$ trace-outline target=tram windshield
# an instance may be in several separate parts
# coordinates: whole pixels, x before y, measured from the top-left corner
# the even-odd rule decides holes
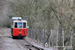
[[[22,28],[22,22],[19,22],[18,24],[18,28]]]

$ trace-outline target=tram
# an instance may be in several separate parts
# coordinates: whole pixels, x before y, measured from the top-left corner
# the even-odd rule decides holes
[[[27,21],[26,20],[22,20],[22,18],[20,17],[12,17],[11,26],[11,35],[13,39],[17,37],[18,38],[23,38],[27,36],[27,28],[29,28],[29,26],[27,26]]]

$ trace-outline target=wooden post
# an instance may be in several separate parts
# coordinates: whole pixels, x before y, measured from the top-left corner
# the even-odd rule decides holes
[[[50,42],[52,34],[52,30],[51,29],[51,34],[49,38],[49,48],[50,46]]]
[[[62,33],[63,45],[63,50],[64,50],[64,31],[62,29]]]
[[[31,30],[31,37],[33,40],[33,27]]]
[[[29,30],[29,35],[30,33],[29,37],[31,38],[31,27]]]
[[[29,29],[27,27],[27,35],[29,38]]]
[[[42,41],[43,47],[45,42],[45,36],[44,38],[45,33],[44,32],[44,28],[42,31]]]
[[[39,30],[37,28],[37,34],[36,39],[37,37],[37,41],[39,44],[39,32],[38,34]]]
[[[71,32],[70,43],[71,41],[71,50],[72,50],[72,33],[74,32]]]
[[[56,45],[58,48],[58,31],[57,29],[57,34],[56,41]]]
[[[45,47],[46,35],[46,30],[44,30],[44,45],[43,46]]]
[[[31,30],[31,39],[32,37],[32,28]]]

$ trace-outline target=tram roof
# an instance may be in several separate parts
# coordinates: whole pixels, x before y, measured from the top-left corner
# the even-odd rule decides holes
[[[22,18],[20,17],[12,17],[12,20],[18,20],[18,19],[22,20]]]
[[[22,18],[20,17],[12,17],[12,21],[15,22],[28,22],[26,20],[22,20]]]
[[[28,22],[25,20],[13,20],[13,22]]]

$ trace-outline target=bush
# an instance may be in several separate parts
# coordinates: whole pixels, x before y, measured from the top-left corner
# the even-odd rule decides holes
[[[8,16],[10,19],[15,16],[12,15],[9,15]]]
[[[10,28],[11,27],[10,23],[7,22],[3,24],[3,27],[7,27]]]
[[[7,22],[2,23],[2,27],[6,27],[10,28],[11,27],[10,20],[13,16],[14,15],[8,15],[9,19],[7,20],[5,21]]]

